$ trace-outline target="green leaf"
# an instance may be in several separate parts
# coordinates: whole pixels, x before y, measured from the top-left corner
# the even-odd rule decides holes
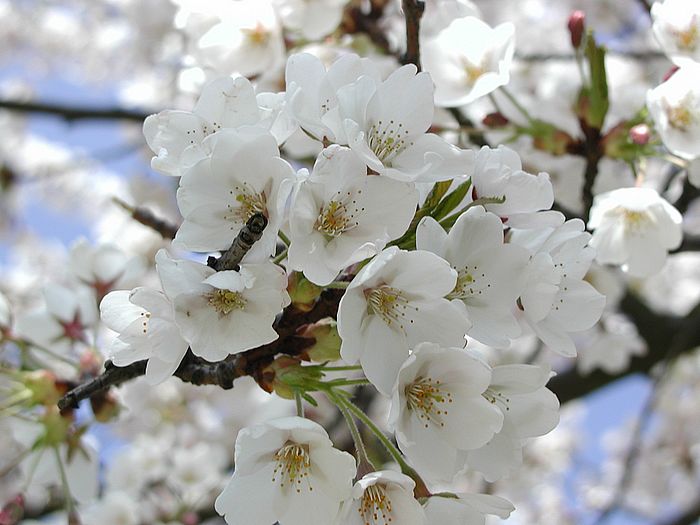
[[[429,215],[438,221],[446,216],[456,208],[463,200],[471,186],[471,178],[465,182],[461,184],[435,207]]]
[[[601,129],[609,108],[608,89],[605,65],[605,59],[606,49],[602,46],[598,46],[595,41],[593,33],[590,30],[586,42],[585,56],[589,64],[590,76],[590,84],[583,94],[588,95],[589,103],[587,114],[587,121],[590,126],[597,129]]]

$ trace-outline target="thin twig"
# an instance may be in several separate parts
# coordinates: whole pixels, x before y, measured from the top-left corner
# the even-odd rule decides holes
[[[131,217],[138,222],[152,229],[161,235],[165,239],[171,240],[174,239],[179,227],[172,224],[158,217],[149,209],[130,205],[114,196],[111,200],[128,212]]]
[[[260,213],[255,213],[250,218],[245,225],[239,232],[229,248],[218,259],[213,262],[213,268],[217,271],[234,270],[238,270],[240,262],[256,242],[261,238],[268,223],[267,217]]]

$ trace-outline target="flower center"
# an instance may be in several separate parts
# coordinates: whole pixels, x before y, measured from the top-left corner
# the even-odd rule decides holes
[[[311,468],[311,464],[308,445],[302,445],[294,443],[288,443],[276,452],[275,457],[276,464],[273,472],[272,483],[279,481],[280,487],[285,488],[293,487],[297,493],[301,492],[302,481],[307,480],[307,487],[310,492],[314,488],[310,485],[309,474]]]
[[[386,494],[386,490],[383,486],[373,485],[367,488],[364,492],[360,506],[358,511],[365,525],[373,524],[378,525],[382,524],[387,525],[392,522],[393,519],[391,515],[392,509],[391,501]]]
[[[690,126],[695,122],[696,118],[692,106],[693,101],[690,93],[674,106],[669,105],[665,108],[668,121],[670,126],[683,132],[687,132]]]
[[[262,24],[258,22],[255,28],[249,29],[242,29],[242,33],[244,34],[247,39],[249,43],[255,46],[263,46],[268,43],[270,36],[270,32]]]
[[[502,411],[506,412],[510,410],[509,405],[510,399],[498,391],[489,388],[484,392],[482,393],[482,397],[483,397],[492,404],[498,406]]]
[[[368,145],[380,161],[386,164],[413,143],[407,143],[405,139],[408,134],[407,130],[403,129],[403,123],[396,124],[394,120],[385,123],[380,119],[376,124],[372,124],[368,133]]]
[[[365,296],[367,301],[369,313],[380,316],[389,326],[397,325],[400,329],[404,330],[404,319],[406,316],[406,309],[410,306],[402,291],[386,285],[383,285],[376,288],[365,291]],[[410,323],[415,322],[411,318]],[[415,308],[416,312],[419,309]]]
[[[623,219],[625,231],[626,230],[633,233],[639,233],[646,229],[653,222],[653,218],[646,212],[642,211],[631,210],[621,207],[616,210],[618,214]]]
[[[412,383],[406,386],[404,392],[406,399],[408,409],[416,412],[419,419],[422,420],[425,428],[429,428],[429,422],[440,427],[444,427],[443,417],[448,413],[446,405],[453,402],[451,393],[443,391],[440,381],[434,381],[430,378],[425,378],[419,377]]]
[[[259,193],[252,191],[244,182],[244,186],[237,186],[228,192],[234,196],[236,204],[228,204],[227,208],[230,215],[223,216],[226,221],[230,219],[236,222],[245,224],[254,214],[259,213],[267,216],[266,200],[266,196],[264,192]]]
[[[486,72],[482,64],[474,64],[468,60],[464,60],[463,67],[464,73],[466,77],[466,81],[469,86],[473,86],[480,77]]]
[[[329,237],[336,237],[340,235],[344,232],[358,225],[356,221],[353,222],[354,214],[350,213],[346,205],[338,201],[332,200],[323,207],[320,214],[317,219],[315,226],[318,231]]]
[[[695,17],[693,16],[691,24],[685,31],[676,31],[675,34],[677,44],[679,49],[687,51],[694,51],[697,46],[698,39],[700,36],[697,25],[695,23]]]
[[[240,292],[223,289],[217,289],[207,295],[208,300],[208,304],[222,316],[226,316],[235,310],[242,310],[246,305],[247,301]]]

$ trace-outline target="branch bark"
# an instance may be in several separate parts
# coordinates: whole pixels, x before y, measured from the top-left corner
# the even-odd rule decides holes
[[[61,118],[69,122],[79,120],[121,120],[142,123],[149,114],[142,111],[116,107],[106,108],[101,108],[79,107],[56,103],[25,101],[27,102],[8,99],[0,99],[0,109],[25,113],[35,113],[51,115]]]
[[[420,72],[421,71],[419,33],[420,31],[420,23],[425,7],[425,2],[417,0],[402,0],[402,4],[406,25],[406,51],[402,59],[403,64],[414,64]]]

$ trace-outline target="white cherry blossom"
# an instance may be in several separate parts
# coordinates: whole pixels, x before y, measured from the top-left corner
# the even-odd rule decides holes
[[[334,31],[340,23],[347,0],[274,0],[274,6],[284,26],[295,31],[299,31],[304,38],[311,40],[316,40],[325,36]]]
[[[437,106],[446,107],[466,105],[508,83],[515,44],[514,35],[515,29],[512,23],[504,23],[493,28],[473,15],[456,19],[433,38],[425,39],[421,47],[422,63],[435,82],[435,102]]]
[[[509,501],[497,496],[486,494],[473,494],[459,493],[457,498],[448,498],[437,496],[430,497],[425,504],[425,511],[427,518],[427,525],[485,525],[487,515],[497,516],[504,520],[508,518],[515,508]]]
[[[345,140],[343,131],[338,124],[338,90],[365,75],[379,83],[380,77],[377,66],[368,58],[361,58],[354,54],[343,55],[333,62],[327,69],[318,57],[308,53],[300,53],[289,56],[285,72],[286,86],[286,109],[307,134],[319,141],[324,138],[339,143]]]
[[[183,174],[177,196],[178,204],[184,220],[176,235],[176,242],[189,250],[203,252],[227,249],[243,226],[254,213],[262,213],[268,218],[268,224],[260,240],[256,242],[250,253],[250,257],[271,255],[275,249],[278,230],[282,222],[283,209],[295,175],[290,165],[280,157],[276,142],[270,133],[255,127],[223,130],[205,140],[211,148],[211,154],[198,162]]]
[[[388,396],[397,377],[398,371],[409,354],[409,349],[424,341],[434,341],[446,346],[464,346],[466,333],[470,326],[466,317],[444,297],[454,289],[457,279],[457,272],[451,268],[447,262],[434,254],[426,251],[404,251],[391,246],[378,255],[358,273],[348,287],[340,303],[338,313],[338,330],[342,339],[341,356],[348,363],[360,362],[366,376],[381,393]]]
[[[352,264],[373,256],[382,250],[387,242],[400,236],[406,231],[414,215],[418,201],[417,192],[412,184],[399,182],[383,177],[367,175],[366,166],[351,149],[334,145],[324,150],[318,157],[311,174],[299,182],[294,194],[289,214],[289,227],[291,242],[288,255],[291,268],[303,272],[308,279],[319,285],[325,285],[331,282],[340,270]]]
[[[156,155],[152,159],[151,164],[152,168],[166,175],[181,176],[184,171],[206,155],[202,143],[206,137],[222,129],[237,128],[246,125],[257,125],[269,129],[275,122],[274,115],[267,115],[260,106],[253,87],[246,77],[223,77],[208,83],[202,88],[201,94],[192,111],[165,110],[145,118],[143,129],[144,135],[149,146]],[[287,138],[283,134],[277,138],[280,142]],[[268,99],[271,94],[264,94]]]
[[[664,51],[676,64],[681,65],[690,61],[700,62],[700,5],[686,0],[663,0],[654,2],[651,11],[654,35]]]
[[[401,181],[430,182],[449,179],[470,173],[473,161],[473,152],[456,147],[437,135],[426,132],[432,124],[434,112],[432,79],[426,72],[418,73],[414,64],[408,64],[394,71],[387,79],[380,83],[369,77],[362,77],[355,82],[338,90],[339,103],[336,126],[341,128],[343,132],[336,132],[336,137],[344,136],[348,144],[365,162],[369,168],[378,173]]]
[[[488,389],[491,379],[491,368],[473,352],[460,348],[445,348],[437,344],[425,342],[415,346],[414,351],[401,368],[393,389],[388,425],[394,430],[399,447],[419,473],[428,480],[438,482],[450,482],[465,466],[464,452],[484,445],[501,429],[504,418],[503,413],[490,401]]]
[[[682,215],[652,188],[630,187],[615,190],[595,196],[588,227],[594,231],[590,244],[596,251],[596,259],[599,263],[621,265],[623,270],[636,277],[646,277],[659,272],[665,264],[668,252],[678,247],[682,240]]]
[[[569,334],[589,329],[600,319],[605,305],[605,297],[583,279],[595,255],[595,250],[587,245],[591,236],[585,231],[582,220],[572,219],[555,228],[545,228],[537,231],[529,230],[512,231],[510,241],[528,248],[532,254],[527,273],[526,285],[518,303],[523,312],[523,318],[546,345],[555,352],[568,357],[576,356],[576,348]],[[565,218],[560,215],[560,222]]]
[[[472,198],[506,198],[503,203],[484,203],[485,209],[499,216],[507,226],[518,228],[536,228],[558,224],[557,219],[553,212],[537,213],[551,208],[554,199],[552,186],[548,174],[542,172],[535,176],[523,170],[520,156],[511,149],[503,146],[493,149],[485,146],[476,154],[474,171],[472,177]]]
[[[501,365],[493,368],[491,382],[484,394],[485,398],[501,411],[504,417],[502,427],[484,447],[466,452],[466,461],[470,467],[483,473],[486,480],[492,482],[506,475],[522,464],[522,445],[526,439],[546,434],[557,426],[559,419],[559,402],[556,396],[545,387],[550,377],[550,368],[524,364],[522,365]]]
[[[173,301],[175,321],[183,337],[189,344],[193,353],[209,361],[221,361],[230,354],[239,353],[274,341],[278,336],[272,326],[274,319],[290,301],[286,290],[287,280],[283,269],[269,262],[254,264],[241,264],[238,272],[233,270],[216,272],[208,266],[192,261],[171,259],[165,250],[160,250],[156,256],[156,265],[165,293]]]
[[[112,344],[110,351],[110,357],[115,366],[124,366],[143,359],[148,359],[145,377],[150,384],[160,383],[172,375],[178,367],[188,348],[188,343],[181,337],[179,329],[175,323],[172,302],[160,291],[141,287],[130,291],[114,291],[107,294],[100,304],[101,317],[105,325],[119,334]]]
[[[355,483],[353,490],[352,498],[344,503],[336,525],[386,525],[393,523],[404,525],[425,525],[425,516],[424,511],[419,502],[414,498],[413,491],[416,483],[406,475],[394,471],[384,470],[370,473]]]
[[[496,216],[478,205],[460,216],[448,234],[433,217],[426,217],[418,224],[415,247],[433,252],[447,260],[458,273],[457,284],[447,297],[453,300],[453,304],[461,308],[472,323],[468,334],[485,344],[498,347],[508,347],[511,340],[519,336],[521,329],[514,315],[515,302],[524,287],[524,273],[530,254],[522,247],[504,243],[502,221]]]
[[[700,156],[700,86],[697,81],[700,76],[700,64],[694,62],[685,64],[667,80],[655,88],[649,91],[647,95],[647,106],[656,128],[665,146],[673,153],[687,159],[691,159]]]
[[[235,471],[230,481],[215,503],[216,511],[223,516],[229,525],[270,525],[278,521],[285,525],[327,525],[334,522],[342,502],[351,497],[353,477],[356,471],[355,460],[350,454],[334,449],[325,429],[316,423],[299,417],[289,417],[269,421],[263,424],[241,430],[236,440],[235,455]]]

